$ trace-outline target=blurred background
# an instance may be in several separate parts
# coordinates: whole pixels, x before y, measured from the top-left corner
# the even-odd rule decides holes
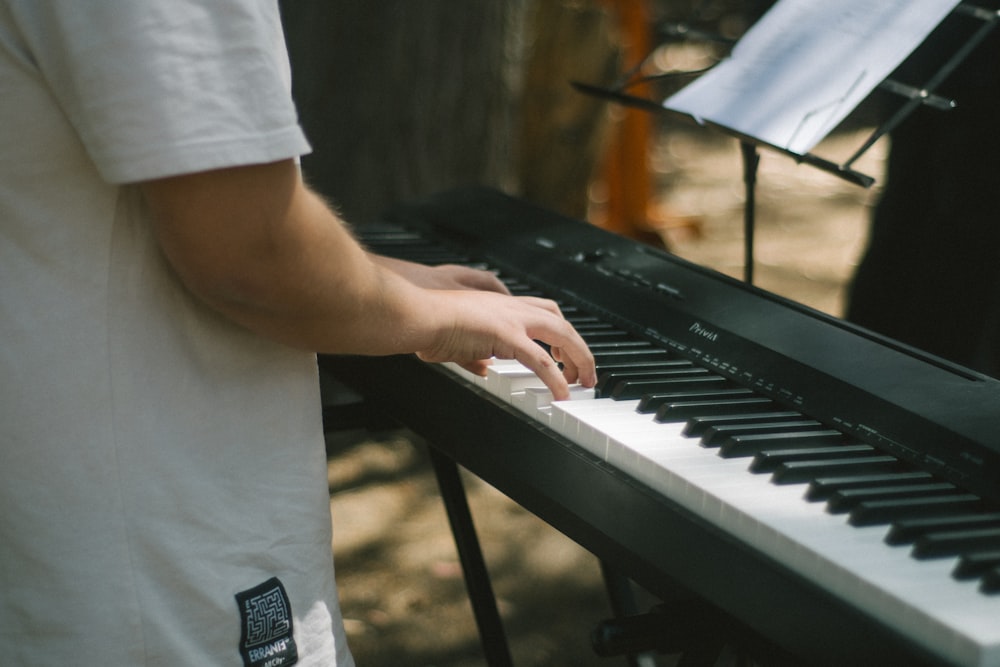
[[[678,116],[633,109],[579,92],[572,81],[610,89],[628,78],[698,70],[723,58],[729,46],[705,39],[670,37],[670,27],[681,23],[689,30],[735,40],[766,8],[768,2],[749,0],[524,0],[413,3],[385,0],[377,3],[288,0],[283,6],[294,70],[295,94],[314,152],[302,159],[305,176],[330,199],[353,225],[365,224],[396,204],[464,184],[487,184],[570,216],[649,243],[733,275],[742,276],[743,188],[739,143]],[[864,242],[865,208],[878,196],[878,187],[864,189],[774,154],[764,154],[758,173],[759,285],[835,315],[842,311],[841,287]],[[813,238],[817,249],[841,267],[831,275],[796,247],[792,275],[787,275],[785,251],[778,238],[801,233]],[[847,127],[815,151],[846,158],[870,129],[871,119],[851,118]],[[798,211],[789,196],[809,201],[819,198],[848,208],[828,239],[811,211]],[[627,88],[630,93],[659,102],[694,77],[676,76]],[[880,178],[884,148],[877,144],[857,168]],[[815,283],[804,288],[796,284],[803,279]]]
[[[356,226],[375,221],[389,207],[457,186],[486,184],[738,278],[744,276],[744,187],[739,142],[678,117],[629,108],[578,92],[572,81],[608,88],[620,84],[628,72],[643,77],[702,69],[725,55],[727,44],[710,40],[669,38],[674,25],[734,40],[766,9],[767,2],[727,0],[378,0],[284,0],[282,6],[300,114],[314,151],[302,161],[305,178]],[[453,543],[426,454],[427,444],[403,429],[343,431],[329,435],[328,452],[337,573],[350,642],[361,667],[408,665],[450,667],[484,664]],[[866,248],[873,208],[883,194],[890,142],[881,138],[854,167],[876,179],[867,189],[775,153],[762,152],[756,189],[755,284],[838,318],[846,314],[848,290]],[[517,666],[625,664],[623,660],[596,658],[587,640],[592,627],[610,615],[596,559],[482,482],[469,476],[465,483]],[[853,153],[879,119],[877,106],[861,108],[814,151],[837,161]],[[691,78],[674,76],[629,88],[629,93],[659,101]]]

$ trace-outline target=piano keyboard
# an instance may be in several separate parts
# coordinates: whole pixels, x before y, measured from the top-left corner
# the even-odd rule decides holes
[[[535,288],[525,277],[494,267],[513,293],[553,297],[591,346],[598,364],[599,382],[593,390],[574,386],[571,401],[555,401],[534,375],[515,361],[497,360],[482,378],[449,363],[443,366],[461,382],[473,385],[665,498],[685,508],[736,539],[859,608],[943,660],[957,665],[1000,665],[1000,506],[985,498],[799,409],[795,400],[784,401],[740,383],[711,364],[680,353],[560,297]],[[361,237],[376,252],[430,264],[453,263],[487,266],[414,233],[377,227]]]
[[[483,379],[451,364],[451,372],[515,407],[597,457],[786,566],[855,604],[958,665],[994,665],[1000,663],[1000,597],[983,593],[983,585],[996,592],[995,582],[980,578],[985,567],[997,568],[996,538],[1000,517],[980,506],[941,514],[937,501],[944,498],[961,504],[967,493],[935,489],[922,474],[906,471],[899,461],[870,451],[853,452],[845,440],[831,447],[813,435],[830,433],[799,413],[765,407],[741,413],[739,407],[721,411],[709,403],[709,416],[693,415],[689,420],[657,422],[651,414],[638,412],[640,399],[595,398],[593,390],[576,387],[570,401],[551,402],[549,392],[516,362],[501,361]],[[720,448],[746,443],[746,447],[731,459],[720,455]],[[811,474],[779,482],[782,472],[805,469]],[[901,527],[908,533],[897,545],[886,542]],[[741,431],[757,437],[752,445],[739,438]],[[891,530],[886,520],[897,513],[902,517]],[[937,550],[929,545],[952,540]],[[815,487],[821,498],[808,497]],[[729,422],[721,429],[712,422]],[[843,457],[835,449],[849,450]],[[768,461],[771,451],[778,460]]]

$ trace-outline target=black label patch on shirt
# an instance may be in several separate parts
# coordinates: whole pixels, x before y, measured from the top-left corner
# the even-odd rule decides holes
[[[292,616],[288,596],[280,580],[274,577],[251,589],[237,593],[235,597],[240,611],[241,627],[241,636],[239,648],[245,667],[287,667],[296,663],[298,656],[293,634]]]

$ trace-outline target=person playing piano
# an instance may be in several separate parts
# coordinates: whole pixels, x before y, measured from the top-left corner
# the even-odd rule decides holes
[[[0,0],[0,328],[0,387],[0,662],[7,664],[214,664],[351,665],[333,582],[329,505],[315,353],[417,354],[428,362],[454,361],[481,373],[490,356],[516,358],[536,372],[558,398],[567,395],[567,383],[595,384],[594,363],[586,345],[550,300],[511,297],[492,275],[460,267],[425,268],[372,256],[359,245],[334,211],[304,184],[295,160],[308,149],[289,91],[280,21],[276,0],[148,0],[38,3],[33,0]],[[551,345],[551,357],[535,340]]]

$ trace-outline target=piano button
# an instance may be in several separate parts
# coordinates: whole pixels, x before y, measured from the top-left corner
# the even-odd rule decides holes
[[[961,555],[952,572],[952,576],[958,580],[968,580],[981,578],[987,572],[992,569],[1000,567],[1000,550],[992,550],[988,551],[976,552]]]
[[[619,381],[611,390],[610,395],[613,399],[620,400],[640,399],[644,396],[656,393],[673,393],[697,391],[710,391],[716,388],[723,388],[729,386],[729,381],[721,376],[709,374],[705,369],[699,368],[692,369],[680,369],[670,372],[666,377],[656,378],[641,378]]]
[[[930,533],[923,535],[915,541],[912,551],[913,558],[921,559],[951,557],[967,553],[1000,549],[1000,528],[981,528]]]
[[[927,498],[866,501],[858,504],[850,513],[848,521],[851,525],[864,526],[893,523],[904,519],[940,516],[951,514],[980,511],[985,508],[982,499],[972,494],[956,494]]]
[[[772,411],[779,407],[769,399],[741,392],[731,392],[720,395],[712,396],[704,396],[697,400],[675,400],[664,403],[656,407],[654,420],[661,423],[687,422],[694,419],[732,413],[738,411],[749,410]],[[645,398],[640,400],[638,410],[643,412],[643,402]]]
[[[860,502],[864,501],[900,498],[913,498],[940,495],[953,492],[957,489],[953,484],[942,482],[916,484],[864,487],[848,489],[841,489],[833,493],[828,501],[827,510],[833,513],[847,513]]]
[[[885,539],[886,543],[892,545],[910,544],[926,533],[959,529],[966,529],[992,527],[1000,527],[1000,512],[981,512],[976,513],[905,519],[893,523]]]
[[[701,437],[709,429],[715,426],[750,424],[761,422],[793,421],[803,419],[804,416],[800,413],[792,411],[767,411],[751,412],[731,413],[717,415],[700,415],[687,420],[684,430],[685,435],[691,437]]]
[[[807,483],[816,477],[833,472],[848,470],[856,472],[867,471],[890,470],[899,466],[899,461],[893,457],[887,456],[860,456],[856,457],[798,461],[789,461],[781,464],[775,470],[771,480],[776,484],[792,484]]]
[[[838,477],[825,477],[812,480],[806,494],[806,499],[813,501],[825,500],[834,492],[843,489],[847,489],[878,485],[908,484],[916,482],[925,482],[933,479],[932,474],[922,471],[903,471],[893,473],[864,475],[853,475]]]
[[[750,389],[738,388],[724,389],[720,388],[701,391],[684,391],[647,394],[640,399],[639,411],[645,413],[655,413],[659,419],[661,406],[677,403],[688,403],[695,402],[707,404],[733,399],[746,398],[756,398],[755,394]],[[698,414],[711,414],[711,412],[701,413],[689,412],[681,420],[685,420]],[[659,421],[667,421],[665,418]],[[668,411],[664,411],[665,416]]]
[[[797,450],[809,447],[827,446],[844,442],[845,436],[841,432],[829,429],[805,427],[785,432],[730,434],[720,443],[719,455],[725,458],[731,458],[755,455],[763,451],[769,451],[777,454],[777,450]],[[777,462],[790,459],[781,459],[779,454]]]

